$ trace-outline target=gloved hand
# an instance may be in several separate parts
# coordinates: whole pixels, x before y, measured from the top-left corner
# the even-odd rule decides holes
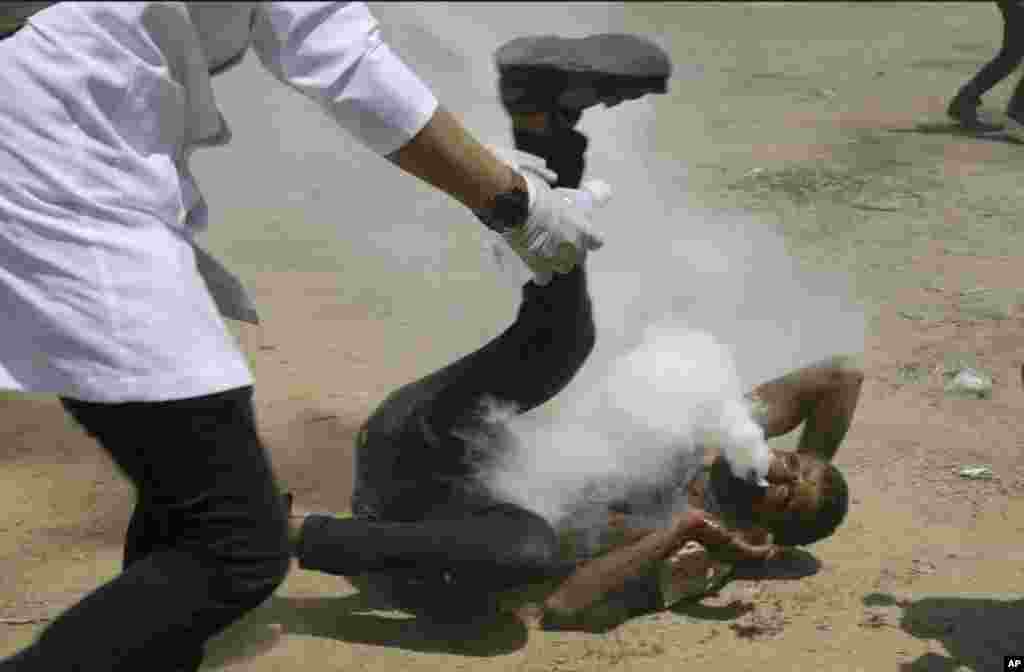
[[[522,224],[502,232],[502,236],[534,274],[536,285],[546,285],[554,273],[567,273],[583,260],[587,252],[599,249],[604,241],[592,228],[589,217],[594,208],[604,205],[610,198],[611,188],[603,182],[591,181],[590,188],[572,189],[560,188],[552,189],[549,183],[557,180],[557,175],[545,167],[543,159],[527,153],[490,147],[494,153],[523,176],[527,184],[529,201],[527,218]]]

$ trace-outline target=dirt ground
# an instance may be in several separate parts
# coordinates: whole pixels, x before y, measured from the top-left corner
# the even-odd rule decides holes
[[[477,631],[438,629],[401,615],[362,610],[351,588],[338,579],[295,570],[276,596],[211,644],[207,670],[559,670],[853,670],[925,672],[1002,670],[1002,655],[1024,653],[1024,522],[1024,436],[1015,423],[1024,415],[1024,288],[1020,286],[1024,201],[1024,145],[962,136],[941,125],[947,97],[998,49],[999,16],[990,4],[876,3],[802,5],[762,3],[636,5],[625,29],[652,36],[670,50],[676,64],[701,63],[703,74],[658,99],[656,133],[689,164],[688,188],[697,204],[745,209],[780,227],[793,254],[804,263],[846,270],[870,320],[863,356],[866,376],[859,413],[837,460],[852,485],[851,515],[838,534],[763,576],[734,580],[716,596],[628,621],[603,632],[529,632],[512,620],[490,624]],[[259,328],[237,328],[259,378],[258,417],[282,479],[308,509],[344,510],[349,492],[335,480],[348,469],[353,431],[378,400],[416,366],[418,350],[388,351],[386,331],[404,326],[399,315],[342,299],[334,273],[266,272],[252,288],[277,317]],[[3,398],[0,415],[0,655],[28,643],[48,619],[117,571],[120,543],[131,507],[131,490],[51,399]],[[942,389],[959,361],[991,373],[994,391],[988,399],[956,398]],[[964,465],[989,465],[991,480],[968,480],[957,474]],[[1009,97],[1006,83],[985,99],[994,111]]]

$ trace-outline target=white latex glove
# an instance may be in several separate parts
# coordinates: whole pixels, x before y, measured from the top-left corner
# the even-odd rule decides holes
[[[567,273],[583,260],[587,252],[599,249],[604,241],[593,229],[589,219],[590,213],[597,207],[603,206],[611,197],[611,187],[605,183],[597,180],[587,181],[580,189],[552,188],[549,183],[557,180],[557,175],[546,168],[542,158],[520,151],[489,147],[497,156],[520,173],[527,183],[529,199],[529,215],[522,225],[501,234],[508,245],[515,251],[534,274],[534,283],[545,286],[551,280],[553,273]]]

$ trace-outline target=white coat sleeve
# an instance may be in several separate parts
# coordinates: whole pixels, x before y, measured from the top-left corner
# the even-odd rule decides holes
[[[377,21],[363,2],[265,2],[258,5],[253,28],[253,47],[264,67],[278,79],[317,102],[344,128],[370,149],[382,155],[391,154],[412,139],[434,115],[438,102],[428,86],[383,42]]]

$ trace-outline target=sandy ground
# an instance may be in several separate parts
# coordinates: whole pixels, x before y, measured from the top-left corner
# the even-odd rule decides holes
[[[530,632],[507,620],[472,631],[442,631],[398,614],[367,612],[344,581],[296,570],[276,596],[210,646],[209,670],[658,670],[662,669],[944,671],[1001,669],[1003,654],[1024,653],[1024,555],[1019,542],[1024,510],[1024,440],[1016,425],[1024,410],[1019,368],[1024,359],[1024,289],[1020,289],[1024,145],[959,136],[921,122],[942,123],[946,97],[997,49],[998,15],[988,4],[842,3],[809,8],[771,3],[737,3],[726,6],[639,5],[624,28],[650,35],[670,49],[676,63],[704,63],[703,76],[658,99],[657,133],[688,162],[691,198],[710,207],[741,207],[780,227],[793,254],[804,263],[844,269],[869,317],[862,405],[837,462],[849,476],[854,496],[850,518],[838,534],[787,565],[728,585],[715,597],[627,621],[602,632]],[[410,324],[380,301],[352,302],[333,273],[268,272],[257,276],[253,290],[275,318],[259,328],[237,328],[259,378],[258,416],[282,478],[308,509],[344,510],[353,430],[383,395],[421,365],[430,344],[391,351],[387,335]],[[51,616],[118,571],[119,546],[133,498],[127,485],[51,399],[4,398],[0,408],[0,654],[26,644]],[[943,393],[944,374],[960,360],[981,367],[995,378],[991,399],[962,399]],[[995,478],[979,482],[958,477],[960,466],[990,465]],[[994,108],[1009,95],[1005,84],[986,100]]]

